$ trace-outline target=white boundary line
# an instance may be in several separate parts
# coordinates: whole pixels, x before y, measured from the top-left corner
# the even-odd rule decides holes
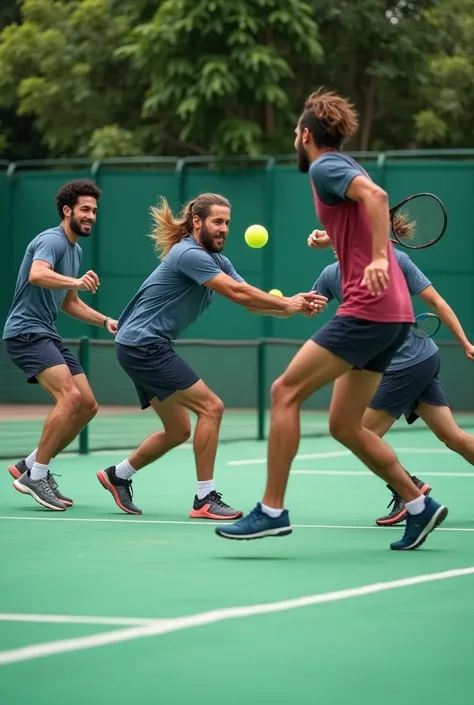
[[[350,457],[353,454],[347,450],[340,450],[338,451],[329,451],[316,453],[296,455],[295,460],[307,460],[325,458]],[[418,447],[408,448],[402,447],[404,448],[394,448],[395,452],[400,453],[423,454],[429,455],[438,454],[448,454],[453,452],[446,448],[422,448]],[[252,458],[254,459],[235,460],[227,461],[225,465],[232,466],[239,466],[263,464],[267,462],[267,458]]]
[[[0,516],[0,520],[27,521],[71,522],[98,523],[121,523],[125,524],[162,525],[205,526],[210,528],[214,527],[220,522],[210,521],[183,521],[161,520],[149,520],[126,518],[128,519],[88,518],[69,518],[55,515],[57,516],[36,517],[24,516]],[[315,529],[338,530],[376,530],[384,532],[395,529],[400,530],[401,526],[389,527],[384,527],[361,525],[346,525],[292,524],[292,528],[297,529]],[[436,529],[437,532],[441,531],[462,532],[474,532],[474,528],[452,527],[447,527],[441,526]]]
[[[149,625],[151,622],[155,624],[161,620],[146,618],[126,618],[86,616],[70,615],[52,615],[38,614],[16,613],[0,613],[0,622],[16,622],[41,623],[97,625],[122,626],[132,626]]]
[[[373,473],[369,471],[339,470],[314,470],[296,469],[291,471],[291,474],[332,476],[369,476],[374,477]],[[426,472],[422,471],[421,474],[425,477],[441,477],[474,478],[474,472],[439,472],[435,471],[431,472]]]
[[[162,620],[145,625],[82,637],[46,642],[0,652],[0,666],[48,656],[81,650],[148,637],[152,637],[168,633],[229,620],[280,612],[373,594],[389,590],[403,588],[426,583],[466,576],[474,574],[474,567],[469,567],[407,578],[386,582],[371,584],[359,587],[287,600],[248,606],[224,608],[182,617]]]

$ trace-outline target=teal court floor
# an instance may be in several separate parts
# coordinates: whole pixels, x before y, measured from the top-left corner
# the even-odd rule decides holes
[[[6,705],[185,705],[235,705],[245,703],[352,705],[444,704],[472,705],[474,623],[474,467],[442,446],[428,431],[405,430],[388,434],[406,468],[432,484],[433,496],[449,506],[449,518],[417,552],[397,553],[389,551],[389,542],[400,535],[404,528],[376,528],[374,518],[384,512],[390,496],[383,483],[369,474],[359,461],[330,438],[303,439],[291,473],[287,504],[295,531],[286,538],[231,543],[215,536],[213,523],[188,519],[195,487],[193,453],[188,445],[139,473],[134,482],[135,500],[144,512],[140,518],[122,514],[96,480],[96,471],[124,458],[123,451],[60,456],[52,466],[62,489],[76,500],[74,507],[54,515],[14,490],[5,460],[0,475],[0,701]],[[217,487],[229,503],[248,511],[260,498],[265,480],[265,442],[221,443],[216,466]]]

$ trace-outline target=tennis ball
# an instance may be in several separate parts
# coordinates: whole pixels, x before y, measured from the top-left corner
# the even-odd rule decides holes
[[[267,244],[268,238],[268,232],[264,226],[258,225],[251,225],[246,229],[244,237],[247,244],[248,245],[253,248],[260,248]]]
[[[273,289],[269,291],[269,294],[273,296],[279,297],[283,297],[283,295],[281,291],[277,289]]]

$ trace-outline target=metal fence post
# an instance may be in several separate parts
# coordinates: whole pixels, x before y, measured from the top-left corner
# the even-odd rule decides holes
[[[257,391],[258,395],[257,402],[258,426],[258,440],[265,440],[266,404],[266,388],[267,366],[267,343],[266,339],[261,339],[258,344],[257,351]]]
[[[79,356],[79,361],[87,377],[89,375],[90,359],[90,341],[88,337],[83,337],[80,339]],[[79,437],[79,454],[88,454],[89,450],[89,443],[88,424],[81,431]]]

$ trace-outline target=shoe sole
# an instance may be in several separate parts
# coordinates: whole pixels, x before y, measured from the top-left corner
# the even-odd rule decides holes
[[[413,544],[405,547],[395,547],[391,546],[391,550],[414,550],[420,547],[426,540],[429,534],[434,530],[445,520],[448,515],[448,507],[440,506],[434,514],[429,522],[417,538]]]
[[[128,514],[137,515],[141,515],[142,511],[140,510],[136,511],[126,508],[121,502],[115,487],[109,480],[105,472],[100,470],[97,474],[97,477],[99,481],[104,488],[111,493],[117,506],[124,512]]]
[[[67,506],[63,504],[61,507],[53,505],[42,499],[30,488],[21,484],[17,479],[13,483],[14,488],[18,491],[23,494],[28,494],[38,503],[42,506],[49,509],[53,511],[65,511]]]
[[[220,521],[231,520],[235,520],[240,518],[244,515],[242,511],[237,511],[231,515],[218,515],[203,509],[197,510],[192,509],[189,513],[189,518],[196,518],[214,520]]]
[[[259,539],[267,537],[281,537],[286,536],[292,533],[292,527],[286,527],[279,529],[271,529],[254,534],[246,535],[241,535],[229,534],[224,531],[216,529],[216,534],[223,538],[234,540],[252,540]]]
[[[394,526],[400,523],[405,520],[408,510],[404,509],[394,517],[386,520],[377,519],[375,522],[378,526]],[[432,487],[425,483],[420,489],[421,493],[425,496],[427,496],[432,492]]]
[[[21,474],[16,467],[17,466],[10,466],[9,465],[8,470],[10,474],[15,480],[20,478]],[[73,501],[69,499],[63,498],[58,497],[58,500],[62,502],[66,507],[70,507],[73,506]]]

